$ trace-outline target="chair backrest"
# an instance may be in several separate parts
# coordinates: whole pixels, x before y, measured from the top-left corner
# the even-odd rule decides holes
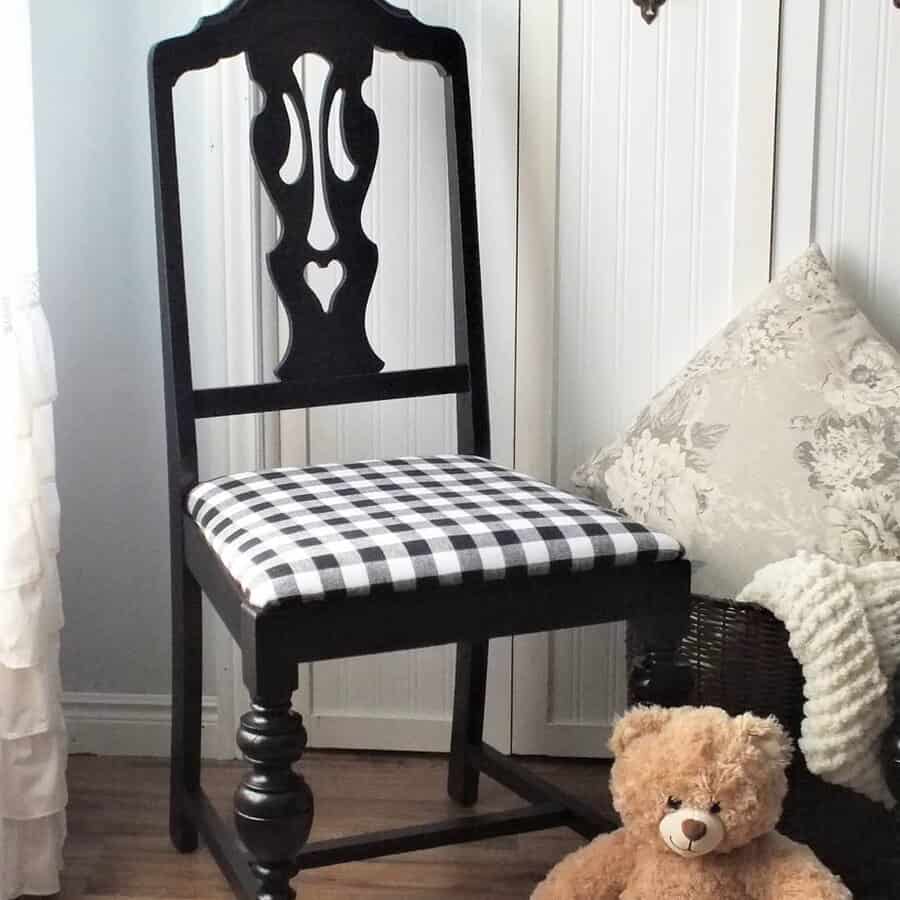
[[[197,479],[196,422],[199,418],[364,401],[456,393],[460,452],[489,456],[490,446],[470,94],[465,47],[460,36],[450,29],[427,26],[384,0],[236,0],[219,14],[201,19],[193,33],[159,42],[150,53],[149,70],[170,475],[182,493]],[[276,370],[277,383],[194,390],[191,372],[173,102],[174,84],[186,72],[208,68],[239,53],[245,55],[251,77],[264,93],[265,103],[252,125],[250,139],[255,165],[284,226],[278,245],[268,255],[269,271],[291,327],[288,347]],[[407,58],[434,63],[444,78],[447,127],[456,365],[388,373],[367,339],[364,318],[378,263],[378,249],[362,231],[362,210],[378,157],[378,126],[374,112],[362,99],[362,84],[371,74],[375,48]],[[292,69],[296,60],[306,53],[316,53],[332,65],[322,99],[319,133],[313,137],[304,95]],[[320,154],[323,189],[336,237],[326,251],[310,245],[316,173],[311,149],[315,140]],[[336,260],[343,266],[344,278],[326,311],[302,276],[309,262],[325,267]],[[346,151],[355,167],[348,179],[337,175],[327,147],[330,111],[338,92],[343,92],[341,128]],[[295,108],[304,140],[304,163],[298,178],[290,184],[280,175],[292,142],[287,102]]]

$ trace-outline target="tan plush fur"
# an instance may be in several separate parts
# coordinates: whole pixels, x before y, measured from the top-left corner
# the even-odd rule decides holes
[[[685,708],[673,710],[645,706],[631,711],[618,722],[609,746],[617,757],[612,770],[612,799],[625,827],[611,834],[602,836],[558,864],[532,894],[532,900],[789,900],[850,900],[850,893],[805,846],[793,842],[774,831],[787,789],[785,770],[793,753],[790,740],[776,721],[745,715],[733,718],[716,708]],[[719,842],[707,854],[684,857],[668,846],[662,832],[673,819],[682,826],[676,808],[695,809]],[[689,847],[696,846],[674,832]]]

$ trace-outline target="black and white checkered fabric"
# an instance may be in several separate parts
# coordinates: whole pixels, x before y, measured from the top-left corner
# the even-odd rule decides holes
[[[222,477],[199,485],[188,496],[188,510],[231,575],[246,592],[249,604],[260,608],[292,597],[306,603],[347,595],[364,595],[382,587],[401,592],[431,585],[453,585],[468,581],[489,581],[522,574],[536,575],[677,559],[684,553],[678,541],[585,500],[478,457],[440,456],[280,469]]]

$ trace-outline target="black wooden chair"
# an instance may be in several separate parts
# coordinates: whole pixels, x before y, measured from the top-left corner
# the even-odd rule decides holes
[[[301,869],[466,841],[566,825],[589,838],[617,823],[539,779],[482,743],[488,644],[492,637],[627,620],[637,661],[633,698],[677,703],[686,689],[673,657],[688,611],[689,569],[676,542],[594,505],[491,463],[469,85],[464,43],[454,31],[426,26],[382,0],[236,0],[225,11],[202,20],[191,34],[158,43],[149,57],[169,460],[174,656],[171,837],[179,851],[193,851],[202,835],[240,897],[279,900],[296,896],[288,883]],[[530,805],[514,811],[307,845],[313,814],[313,794],[294,768],[307,742],[301,718],[290,709],[299,663],[449,643],[458,645],[448,791],[462,806],[475,804],[482,771],[522,796]],[[180,75],[244,53],[253,79],[269,100],[251,127],[256,167],[284,223],[280,243],[268,256],[269,270],[289,319],[292,339],[273,383],[199,390],[192,384],[172,93]],[[376,48],[435,64],[445,79],[454,278],[456,365],[387,373],[365,336],[364,314],[377,265],[377,248],[363,233],[360,211],[375,168],[378,140],[376,117],[360,96]],[[196,420],[208,417],[442,394],[457,395],[459,455],[266,472],[198,484]],[[205,592],[243,651],[244,676],[253,706],[242,718],[237,740],[251,767],[235,793],[235,836],[209,803],[200,785],[201,671],[201,591]],[[342,181],[328,161],[326,126],[313,138],[292,63],[311,51],[333,64],[323,97],[324,123],[337,90],[344,90],[343,138],[356,175]],[[309,162],[292,185],[279,177],[291,136],[282,95],[298,109],[307,149],[318,140],[336,243],[323,253],[308,244],[315,174]],[[347,274],[326,313],[299,275],[309,261],[324,265],[341,261]]]

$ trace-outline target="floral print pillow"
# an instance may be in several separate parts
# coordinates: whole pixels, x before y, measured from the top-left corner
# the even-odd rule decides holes
[[[763,294],[709,343],[667,387],[657,394],[623,437],[575,471],[574,481],[601,502],[680,539],[694,564],[694,589],[699,593],[733,598],[751,579],[758,568],[804,549],[823,553],[837,561],[855,565],[900,558],[900,354],[879,335],[852,301],[843,293],[819,248],[814,245],[776,278]]]

